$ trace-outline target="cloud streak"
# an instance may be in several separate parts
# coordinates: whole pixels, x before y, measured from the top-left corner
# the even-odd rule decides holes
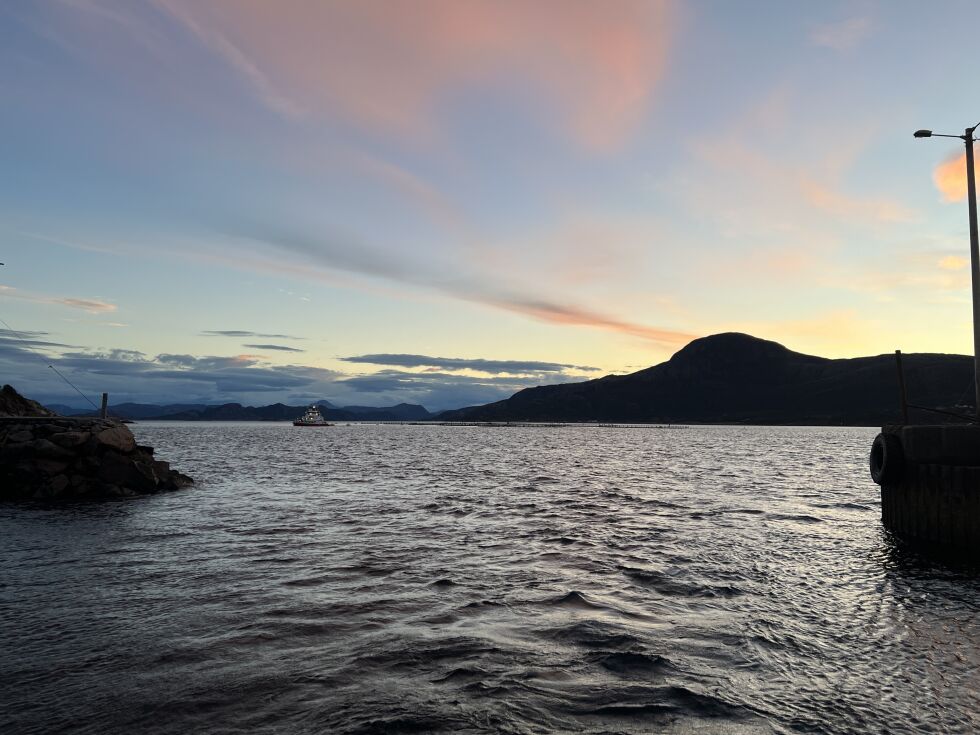
[[[813,213],[832,218],[844,224],[870,226],[884,224],[901,224],[915,221],[919,214],[898,201],[885,197],[855,195],[844,191],[834,177],[821,176],[810,166],[797,165],[774,159],[735,141],[718,143],[698,143],[694,149],[705,162],[729,175],[736,175],[744,187],[750,191],[766,193],[770,209],[780,209],[773,200],[780,198],[799,208],[800,201]]]
[[[279,351],[296,353],[300,353],[306,351],[301,349],[287,346],[272,344],[244,344],[243,346],[250,349],[273,351]]]
[[[365,0],[354,3],[330,3],[313,0],[282,0],[276,3],[242,0],[214,0],[205,4],[188,0],[156,0],[159,5],[209,49],[237,71],[267,106],[290,119],[340,117],[353,124],[405,139],[425,139],[439,130],[442,109],[457,90],[478,87],[494,88],[503,77],[525,89],[517,104],[554,122],[585,149],[603,151],[619,146],[637,127],[665,70],[672,25],[670,6],[666,0],[619,0],[615,12],[588,0],[540,0],[530,4],[515,0],[419,0],[410,4]]]
[[[338,380],[336,384],[360,394],[386,397],[386,401],[393,402],[403,401],[420,403],[430,408],[440,409],[487,403],[507,398],[522,389],[542,384],[541,378],[531,377],[520,378],[500,376],[478,377],[449,373],[418,373],[396,370],[385,370],[369,375],[364,375]],[[548,377],[547,382],[553,384],[576,379],[556,374]]]
[[[53,296],[25,291],[10,286],[0,285],[0,296],[4,296],[38,303],[59,305],[81,310],[94,314],[102,314],[115,312],[118,308],[115,304],[97,299],[88,298],[66,297]]]
[[[346,362],[390,366],[424,368],[439,368],[452,371],[469,370],[491,374],[561,373],[566,370],[585,371],[590,372],[599,370],[594,367],[539,361],[499,360],[435,357],[431,356],[410,354],[370,354],[340,358]]]
[[[969,259],[961,256],[951,255],[947,255],[940,258],[937,263],[938,267],[941,269],[949,271],[958,271],[967,268],[970,264]]]
[[[252,337],[253,338],[279,339],[302,340],[306,338],[282,334],[272,334],[241,330],[205,330],[200,333],[206,336],[214,336],[240,338]]]
[[[279,226],[241,224],[228,234],[285,251],[325,268],[386,279],[407,285],[420,286],[462,300],[494,307],[550,324],[588,327],[612,331],[669,346],[680,346],[696,338],[695,334],[647,325],[579,306],[526,293],[490,274],[464,272],[457,263],[454,273],[442,273],[438,265],[410,261],[393,253],[381,251],[339,235],[319,237],[287,231]]]
[[[31,348],[47,349],[56,348],[71,348],[74,346],[62,343],[50,341],[46,339],[49,335],[49,332],[37,331],[19,331],[7,329],[0,329],[0,344],[16,346],[25,346]]]
[[[860,16],[850,18],[837,22],[818,25],[812,29],[809,37],[812,44],[819,47],[829,48],[839,52],[847,51],[856,47],[868,36],[872,29],[871,18]]]

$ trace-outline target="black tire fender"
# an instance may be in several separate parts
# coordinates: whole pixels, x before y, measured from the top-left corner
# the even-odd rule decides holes
[[[870,473],[874,482],[880,485],[892,484],[900,480],[904,472],[904,455],[901,442],[897,436],[893,434],[879,433],[873,441],[869,457]]]

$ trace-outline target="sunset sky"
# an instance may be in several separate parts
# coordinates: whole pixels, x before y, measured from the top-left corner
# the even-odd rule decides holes
[[[104,389],[117,401],[299,403],[324,397],[338,404],[385,405],[405,401],[438,409],[497,400],[522,387],[631,371],[663,361],[694,337],[735,330],[773,339],[799,351],[842,358],[895,350],[971,353],[968,241],[961,143],[948,139],[913,140],[917,128],[957,134],[980,119],[980,65],[973,54],[980,9],[972,2],[662,2],[547,0],[275,0],[55,0],[0,3],[0,317],[27,345],[0,325],[0,379],[43,401],[83,404],[47,365],[51,363],[93,398]]]

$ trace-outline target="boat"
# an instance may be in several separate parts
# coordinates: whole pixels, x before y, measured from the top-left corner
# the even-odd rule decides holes
[[[308,408],[303,416],[293,421],[293,426],[319,427],[334,426],[325,420],[316,405],[313,405]]]

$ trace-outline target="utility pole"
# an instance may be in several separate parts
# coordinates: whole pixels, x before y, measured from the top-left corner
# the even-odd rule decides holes
[[[919,130],[914,133],[914,138],[942,137],[959,138],[965,142],[968,205],[970,237],[972,298],[973,318],[975,405],[976,420],[980,423],[980,245],[978,241],[977,205],[974,164],[974,135],[979,124],[966,128],[963,135],[936,134],[929,130]]]
[[[980,246],[978,246],[978,232],[977,209],[974,164],[974,127],[965,129],[964,137],[966,152],[966,160],[971,257],[971,268],[974,340],[976,416],[980,420]]]

